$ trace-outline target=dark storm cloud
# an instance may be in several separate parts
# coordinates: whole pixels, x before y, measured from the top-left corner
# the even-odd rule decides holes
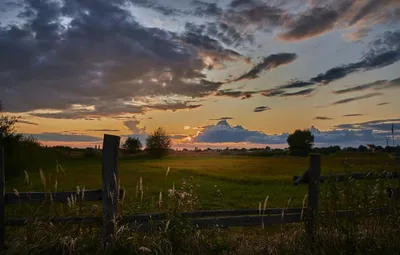
[[[365,95],[354,97],[348,98],[337,101],[333,103],[332,104],[332,105],[336,105],[349,103],[351,102],[360,100],[369,98],[384,95],[381,93],[370,93]]]
[[[319,117],[315,117],[314,120],[333,120],[333,118],[322,116],[317,116]]]
[[[258,78],[260,73],[264,71],[267,71],[276,68],[280,66],[289,64],[297,59],[297,54],[293,53],[279,53],[277,54],[272,54],[267,57],[264,58],[262,62],[261,62],[255,66],[249,71],[236,79],[233,81],[238,81],[246,79],[253,79]]]
[[[267,106],[260,106],[258,107],[257,107],[252,111],[257,112],[261,112],[269,110],[271,110],[271,108]]]
[[[400,78],[396,78],[398,79],[388,80],[379,80],[372,83],[364,84],[344,89],[334,91],[335,94],[342,94],[351,92],[364,91],[362,90],[373,89],[378,90],[396,88],[400,88]]]
[[[118,107],[121,103],[146,96],[152,97],[173,95],[193,97],[201,97],[209,95],[218,90],[221,84],[206,81],[202,70],[206,67],[199,57],[197,50],[181,44],[179,35],[156,28],[147,28],[136,21],[130,12],[123,8],[124,1],[81,1],[49,2],[48,1],[26,1],[25,9],[20,15],[23,25],[19,26],[0,27],[0,77],[1,81],[0,90],[4,106],[9,112],[20,112],[41,109],[62,110],[66,112],[55,114],[69,116],[82,114],[87,115],[86,111],[75,113],[70,109],[74,105],[94,106],[96,110],[95,115],[104,115],[99,109],[116,114],[141,112],[139,108],[130,109]],[[227,58],[224,54],[237,56],[236,52],[218,47],[211,50],[217,51],[221,58]],[[68,26],[60,22],[64,17],[71,20]]]

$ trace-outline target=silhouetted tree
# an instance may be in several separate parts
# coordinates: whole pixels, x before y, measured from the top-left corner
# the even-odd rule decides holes
[[[160,127],[159,127],[152,133],[147,137],[146,142],[146,148],[153,157],[160,158],[168,154],[169,149],[171,146],[171,140],[169,136],[167,134],[165,130]]]
[[[124,143],[123,146],[123,148],[127,150],[129,153],[134,154],[140,152],[142,147],[141,141],[136,137],[128,137]]]
[[[365,145],[361,145],[358,147],[358,151],[363,152],[367,152],[368,151],[368,147],[364,146]]]
[[[296,131],[288,136],[287,141],[287,142],[289,146],[289,151],[291,155],[300,156],[306,156],[312,151],[312,147],[314,142],[314,137],[311,133],[310,130],[296,130]]]

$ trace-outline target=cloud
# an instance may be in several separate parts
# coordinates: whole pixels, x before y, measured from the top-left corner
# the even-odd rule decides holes
[[[232,142],[236,143],[243,142],[265,144],[277,144],[281,143],[287,138],[287,134],[275,135],[270,136],[258,131],[251,131],[246,129],[241,126],[237,126],[233,127],[228,124],[225,120],[220,120],[216,125],[212,125],[204,127],[196,137],[193,138],[194,142],[207,143],[217,143]]]
[[[378,103],[377,106],[380,106],[392,104],[389,102],[381,102],[383,103]]]
[[[173,103],[160,104],[148,105],[144,106],[144,108],[148,109],[157,110],[161,110],[165,111],[170,110],[174,112],[178,110],[180,110],[187,109],[185,110],[195,109],[203,106],[200,104],[190,104],[190,102],[175,102]]]
[[[361,28],[354,32],[346,34],[344,36],[347,40],[352,41],[358,41],[367,36],[372,29],[369,27],[363,27],[365,28]]]
[[[392,119],[381,119],[363,122],[358,123],[344,124],[337,125],[336,128],[342,129],[367,130],[379,131],[380,132],[385,131],[389,133],[391,133],[392,123],[397,131],[400,127],[400,118],[394,118]]]
[[[335,29],[352,28],[356,27],[357,31],[346,36],[352,40],[358,40],[367,35],[373,25],[380,24],[388,24],[397,22],[396,14],[392,14],[396,9],[398,3],[397,0],[386,0],[388,1],[372,0],[361,1],[353,0],[341,0],[339,1],[311,1],[311,8],[299,13],[285,15],[283,21],[283,32],[278,34],[278,38],[285,41],[299,41],[304,40],[324,34]]]
[[[210,119],[208,120],[216,121],[227,120],[231,120],[235,118],[232,117],[220,117],[222,118]]]
[[[396,31],[394,32],[390,31],[385,33],[382,38],[377,39],[370,43],[370,47],[369,50],[363,57],[360,61],[348,64],[335,67],[328,70],[324,73],[322,73],[310,79],[311,82],[326,84],[328,84],[336,80],[343,78],[352,73],[377,69],[393,64],[400,60],[400,31]]]
[[[23,120],[19,119],[18,118],[17,123],[31,125],[38,126],[38,124],[33,122]]]
[[[344,117],[352,117],[363,116],[363,114],[353,113],[355,114],[349,114],[341,115]]]
[[[246,79],[253,79],[258,78],[260,73],[264,71],[267,71],[278,67],[282,65],[286,65],[292,62],[297,59],[297,54],[293,53],[280,53],[276,54],[272,54],[267,57],[264,58],[262,62],[261,62],[255,66],[249,71],[236,79],[233,81],[238,81]]]
[[[257,94],[261,92],[259,91],[234,91],[230,89],[226,89],[224,90],[219,90],[219,91],[215,93],[215,96],[227,97],[236,98],[246,99],[251,98],[253,94]]]
[[[125,121],[123,123],[133,134],[137,135],[141,134],[145,134],[146,132],[146,127],[142,128],[139,127],[140,121],[134,117],[131,120]]]
[[[254,110],[254,112],[261,112],[269,110],[271,110],[271,108],[267,106],[258,106],[260,107],[256,107]]]
[[[48,132],[42,132],[44,133],[28,134],[24,134],[30,136],[31,135],[41,141],[47,141],[66,142],[98,142],[103,140],[101,139],[103,138],[86,135],[65,134]]]
[[[315,117],[314,120],[333,120],[333,118],[322,116],[317,116],[319,117]]]
[[[400,88],[400,78],[396,78],[398,79],[388,80],[379,80],[371,83],[365,84],[360,85],[344,89],[334,91],[335,94],[342,94],[351,92],[364,91],[362,90],[373,89],[378,90],[396,88]]]
[[[172,139],[176,139],[180,140],[188,137],[188,135],[182,134],[173,134],[175,135],[170,135],[171,140]]]
[[[333,103],[332,104],[332,105],[336,105],[349,103],[351,102],[360,100],[369,98],[384,95],[381,93],[370,93],[365,95],[354,97],[348,98],[337,101]]]
[[[316,83],[309,81],[305,81],[293,80],[295,81],[290,81],[289,83],[282,85],[276,87],[275,89],[279,90],[280,89],[285,89],[302,88],[312,86]]]
[[[385,145],[385,138],[388,134],[388,129],[389,131],[392,125],[387,122],[395,122],[400,124],[400,119],[388,119],[386,120],[374,120],[369,122],[365,122],[361,128],[350,124],[339,125],[334,129],[325,131],[321,131],[313,126],[310,129],[315,138],[315,142],[317,146],[323,146],[338,145],[343,147],[346,146],[357,146],[361,144],[370,144],[368,143]],[[249,130],[240,126],[231,126],[224,120],[214,125],[210,125],[203,128],[197,136],[193,137],[193,141],[199,143],[207,143],[211,144],[226,143],[248,143],[264,145],[267,144],[287,144],[288,133],[276,134],[268,134],[258,131]],[[399,133],[396,128],[396,135],[400,135],[400,131]],[[395,127],[400,127],[397,123]]]
[[[293,41],[304,40],[324,33],[333,29],[337,20],[340,16],[339,11],[325,8],[316,7],[311,9],[306,12],[299,15],[296,19],[291,21],[287,23],[286,27],[287,31],[278,35],[278,38],[285,41]]]
[[[117,132],[121,130],[116,129],[89,129],[85,131],[90,132]]]
[[[43,1],[39,3],[35,1],[26,1],[24,10],[19,14],[21,26],[10,25],[0,28],[0,71],[0,79],[3,81],[0,86],[4,107],[11,112],[23,112],[44,109],[66,111],[64,116],[78,115],[70,110],[73,105],[92,106],[106,110],[103,105],[117,106],[126,103],[139,100],[144,97],[154,97],[153,104],[160,96],[204,97],[218,90],[221,84],[207,82],[203,71],[207,66],[201,59],[199,48],[182,44],[181,35],[153,27],[146,27],[137,21],[127,6],[125,1],[107,1],[101,0],[96,2],[84,1]],[[209,50],[218,53],[224,59],[238,54],[232,50],[228,50],[206,41],[215,47]],[[96,116],[109,115],[98,110]],[[133,1],[138,5],[147,1]],[[113,107],[112,111],[116,112],[119,107]]]
[[[310,95],[315,89],[310,88],[310,89],[301,90],[296,92],[288,92],[280,94],[278,95],[281,97],[286,97],[297,96]]]

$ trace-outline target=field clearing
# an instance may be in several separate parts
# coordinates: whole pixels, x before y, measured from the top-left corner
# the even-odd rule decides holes
[[[175,184],[176,189],[181,188],[183,179],[187,184],[187,188],[193,184],[193,191],[198,197],[198,203],[194,209],[226,209],[257,208],[259,203],[269,196],[268,207],[286,207],[290,198],[289,207],[301,207],[304,196],[307,192],[307,185],[293,186],[292,181],[292,176],[301,174],[308,166],[308,158],[302,158],[285,156],[273,157],[259,157],[193,153],[182,156],[174,155],[158,160],[123,158],[119,160],[119,175],[121,186],[127,191],[122,213],[157,211],[157,201],[161,190],[165,198],[168,190]],[[101,189],[101,157],[96,157],[89,159],[69,159],[61,163],[66,175],[60,174],[58,178],[58,191],[76,190],[76,185],[88,189]],[[350,153],[339,156],[323,156],[322,161],[322,174],[337,173],[345,172],[344,159],[350,166],[350,171],[354,172],[379,171],[395,171],[395,161],[387,154]],[[45,191],[54,190],[56,167],[51,167],[51,162],[44,162],[43,172],[45,173],[48,184],[45,190],[41,183],[39,171],[32,169],[28,173],[33,186],[26,187],[23,176],[6,182],[6,191],[11,192],[15,189],[19,191]],[[142,203],[136,191],[140,176],[143,181],[144,192]],[[166,172],[169,166],[170,170],[167,177]]]

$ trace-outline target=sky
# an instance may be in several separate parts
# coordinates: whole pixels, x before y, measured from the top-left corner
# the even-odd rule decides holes
[[[16,131],[28,135],[32,135],[44,144],[83,147],[100,145],[104,134],[111,134],[123,137],[135,136],[144,141],[147,135],[158,127],[162,127],[171,135],[174,148],[285,147],[287,136],[297,129],[311,129],[317,146],[355,146],[372,143],[382,145],[398,143],[400,130],[400,0],[394,0],[200,0],[15,0],[0,0],[0,99],[6,114],[20,116]]]

